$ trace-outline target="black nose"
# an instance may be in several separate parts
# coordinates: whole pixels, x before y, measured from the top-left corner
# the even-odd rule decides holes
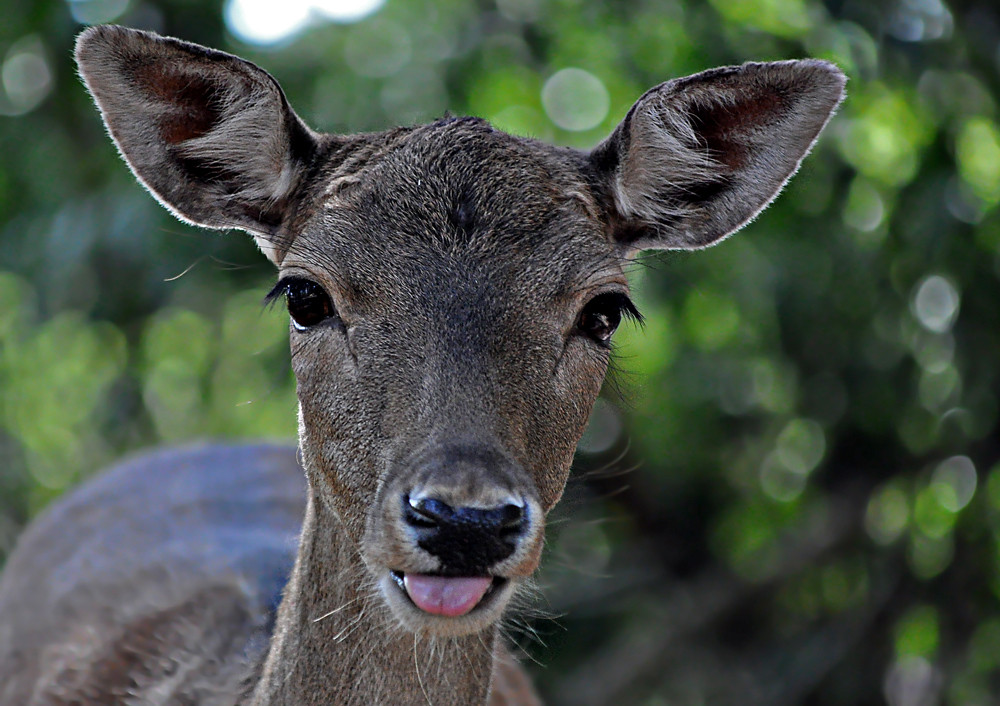
[[[465,507],[454,508],[439,499],[431,498],[413,498],[402,496],[404,519],[415,533],[418,546],[438,558],[442,565],[441,572],[454,575],[472,576],[488,574],[492,566],[508,557],[515,551],[518,541],[528,526],[528,511],[525,505],[510,503],[491,508]]]

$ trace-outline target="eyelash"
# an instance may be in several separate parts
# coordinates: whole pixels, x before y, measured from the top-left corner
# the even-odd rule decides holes
[[[619,326],[622,318],[628,318],[641,325],[643,321],[643,317],[635,305],[623,292],[606,292],[593,297],[583,308],[577,318],[576,331],[590,338],[597,344],[607,348],[611,347],[611,338]]]
[[[293,324],[298,331],[306,331],[331,319],[340,320],[337,312],[328,293],[317,283],[312,280],[301,277],[290,277],[280,280],[264,298],[265,305],[271,305],[283,297]]]

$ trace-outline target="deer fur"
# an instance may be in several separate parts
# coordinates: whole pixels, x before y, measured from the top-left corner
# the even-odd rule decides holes
[[[80,72],[120,153],[148,191],[181,219],[206,227],[245,229],[279,270],[277,292],[289,299],[292,362],[298,385],[300,463],[293,450],[261,446],[200,446],[132,458],[56,503],[26,531],[0,579],[0,704],[415,704],[538,703],[501,641],[497,627],[510,601],[539,565],[546,514],[561,497],[573,456],[608,366],[611,334],[621,315],[633,311],[623,268],[639,249],[697,249],[719,242],[760,213],[793,174],[842,98],[845,79],[836,66],[815,60],[744,64],[663,83],[644,94],[610,136],[591,152],[555,147],[500,132],[479,118],[452,118],[375,134],[346,136],[315,133],[293,112],[276,81],[260,68],[229,54],[145,32],[104,25],[83,31],[75,49]]]

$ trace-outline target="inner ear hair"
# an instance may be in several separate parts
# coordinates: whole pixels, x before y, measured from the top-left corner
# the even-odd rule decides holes
[[[711,246],[747,223],[773,200],[787,180],[792,176],[843,98],[846,78],[834,64],[816,60],[753,63],[712,70],[656,86],[641,97],[613,133],[589,155],[609,198],[613,226],[619,242],[632,249],[690,249]]]

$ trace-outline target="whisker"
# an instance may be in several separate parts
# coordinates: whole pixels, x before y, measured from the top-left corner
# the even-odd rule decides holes
[[[359,596],[355,598],[319,617],[314,619],[312,622],[317,623],[332,616],[333,615],[343,610],[354,603],[355,603],[365,597],[363,596]]]

